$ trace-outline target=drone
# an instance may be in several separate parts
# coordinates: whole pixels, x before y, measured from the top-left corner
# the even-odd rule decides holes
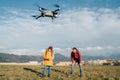
[[[61,9],[59,5],[55,4],[56,5],[52,5],[58,9],[52,10],[54,11],[46,9],[41,7],[38,5],[37,4],[38,10],[41,14],[39,15],[34,15],[31,17],[35,17],[33,18],[38,19],[42,17],[48,17],[52,19],[52,23],[55,17],[56,19],[59,13],[60,15],[60,11]]]

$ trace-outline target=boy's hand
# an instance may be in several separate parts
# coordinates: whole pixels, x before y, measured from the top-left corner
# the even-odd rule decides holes
[[[80,63],[80,66],[82,66],[82,63]]]

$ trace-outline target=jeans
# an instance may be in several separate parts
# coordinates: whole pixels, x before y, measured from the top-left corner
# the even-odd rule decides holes
[[[74,75],[74,67],[76,63],[75,61],[73,64],[72,62],[71,70],[71,74]],[[79,68],[80,76],[82,76],[82,64],[78,64]]]
[[[48,76],[52,75],[51,74],[51,67],[49,66],[44,66],[43,73],[42,71],[42,75],[43,77],[46,73],[46,69],[48,69]]]

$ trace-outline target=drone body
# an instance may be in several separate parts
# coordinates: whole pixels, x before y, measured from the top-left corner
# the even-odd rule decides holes
[[[39,10],[41,14],[42,15],[34,15],[31,17],[35,17],[35,19],[39,19],[41,17],[50,17],[52,20],[52,22],[54,18],[58,18],[57,17],[60,12],[60,6],[59,5],[53,5],[58,8],[57,9],[52,11],[53,10],[48,10],[43,8],[39,6],[38,5],[39,9]]]

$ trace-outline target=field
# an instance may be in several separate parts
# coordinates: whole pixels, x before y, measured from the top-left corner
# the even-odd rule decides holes
[[[53,66],[52,71],[52,76],[50,78],[46,76],[47,77],[42,78],[41,75],[42,69],[43,71],[43,66],[29,65],[0,65],[0,80],[120,80],[120,66],[83,66],[83,72],[84,70],[83,74],[84,73],[82,78],[79,77],[79,71],[78,73],[79,68],[76,66],[75,72],[75,76],[70,75],[70,66],[61,67],[57,66]]]

